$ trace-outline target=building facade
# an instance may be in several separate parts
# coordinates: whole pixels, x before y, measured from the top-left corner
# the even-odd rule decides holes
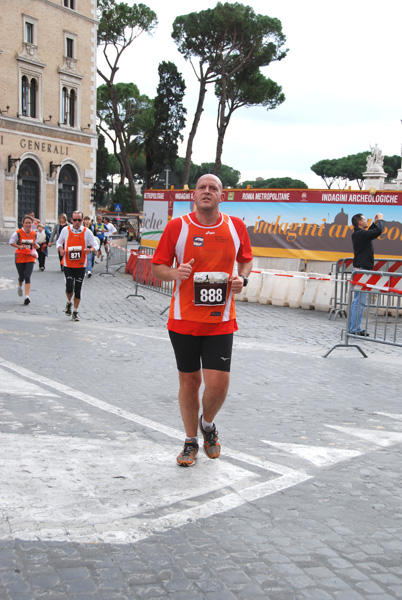
[[[23,215],[32,212],[44,223],[50,225],[56,223],[59,213],[66,213],[69,219],[74,209],[93,216],[94,208],[91,202],[91,191],[96,178],[96,63],[97,39],[96,0],[4,0],[0,0],[0,142],[0,233],[5,237],[20,227]]]

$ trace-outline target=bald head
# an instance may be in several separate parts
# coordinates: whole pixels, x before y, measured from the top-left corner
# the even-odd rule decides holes
[[[205,181],[210,182],[208,181],[213,181],[217,187],[218,187],[220,192],[222,192],[223,186],[221,180],[216,176],[212,174],[203,174],[198,180],[196,184],[196,189],[203,185],[204,185]]]
[[[194,193],[194,200],[196,216],[202,224],[211,224],[216,222],[219,217],[219,205],[224,199],[224,195],[222,191],[222,183],[220,179],[214,175],[210,174],[205,174],[198,179]]]

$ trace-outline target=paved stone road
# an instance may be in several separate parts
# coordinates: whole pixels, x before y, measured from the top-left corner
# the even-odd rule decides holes
[[[53,248],[45,272],[34,271],[30,306],[23,306],[16,292],[16,272],[10,247],[0,244],[0,378],[0,600],[235,600],[394,600],[402,598],[402,541],[401,476],[402,412],[399,387],[402,350],[363,342],[367,360],[354,348],[338,348],[325,360],[321,356],[339,340],[344,321],[329,321],[325,313],[238,303],[239,331],[236,335],[230,394],[217,420],[223,451],[219,461],[210,461],[202,454],[193,469],[179,469],[174,462],[184,440],[177,402],[177,373],[165,326],[168,297],[145,289],[144,298],[127,296],[135,290],[131,278],[123,273],[99,276],[103,265],[97,265],[94,276],[85,284],[80,323],[74,323],[63,314],[65,302],[63,279]]]

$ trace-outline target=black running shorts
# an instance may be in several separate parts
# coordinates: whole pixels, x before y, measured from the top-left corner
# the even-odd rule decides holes
[[[16,261],[16,266],[18,273],[18,279],[20,283],[24,281],[27,285],[31,283],[31,276],[34,268],[35,262],[17,263]]]
[[[198,372],[201,368],[228,372],[230,371],[233,340],[233,333],[229,334],[212,336],[197,336],[187,335],[169,331],[170,338],[175,354],[178,371],[185,373]]]
[[[76,299],[81,299],[81,293],[83,282],[85,277],[86,267],[73,268],[71,267],[64,267],[64,273],[66,284],[66,292],[70,294],[73,293]]]

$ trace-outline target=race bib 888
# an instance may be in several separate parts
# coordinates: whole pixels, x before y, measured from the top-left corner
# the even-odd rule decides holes
[[[197,306],[213,306],[226,304],[227,298],[227,292],[229,276],[227,273],[219,272],[198,272],[194,274],[194,304]]]

